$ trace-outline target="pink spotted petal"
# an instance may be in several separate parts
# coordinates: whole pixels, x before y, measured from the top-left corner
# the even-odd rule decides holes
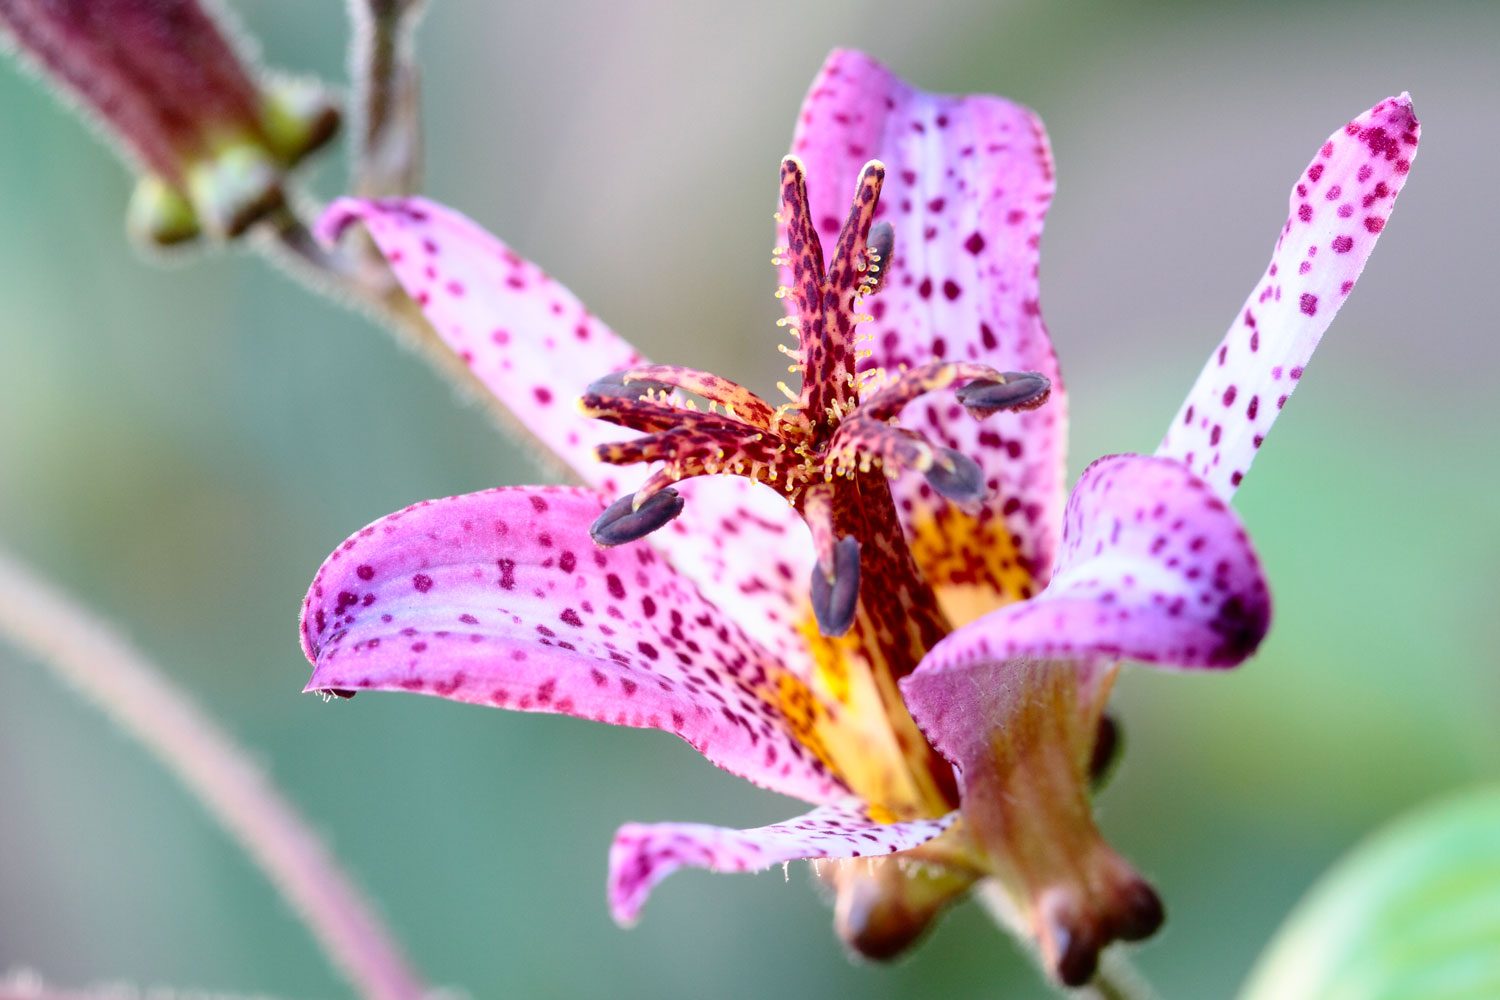
[[[1227,499],[1237,488],[1277,416],[1295,388],[1322,335],[1352,289],[1387,222],[1417,152],[1420,127],[1407,94],[1384,100],[1329,137],[1295,185],[1290,196],[1289,216],[1279,236],[1269,266],[1191,390],[1156,453],[1184,461]]]
[[[814,558],[808,529],[802,520],[775,491],[740,477],[716,476],[684,480],[674,487],[687,499],[684,514],[650,537],[651,543],[663,549],[683,574],[691,577],[706,598],[716,604],[766,647],[785,668],[805,679],[813,670],[810,650],[797,627],[812,619],[807,584]]]
[[[319,222],[320,237],[332,239],[353,222],[363,222],[409,294],[420,304],[434,329],[524,427],[571,467],[583,481],[615,496],[634,491],[645,478],[645,470],[623,469],[597,462],[594,447],[621,438],[620,428],[581,415],[576,404],[590,382],[611,373],[645,364],[645,359],[594,316],[568,290],[462,214],[421,198],[373,201],[344,198],[334,203]],[[796,541],[807,536],[795,514],[773,494],[738,478],[682,484],[689,512],[652,540],[717,603],[744,624],[791,622],[800,616],[810,561]],[[777,629],[773,650],[792,669],[807,670],[806,651]]]
[[[1231,667],[1254,651],[1270,625],[1270,599],[1259,561],[1234,511],[1204,482],[1176,461],[1124,454],[1098,460],[1085,471],[1067,503],[1061,558],[1051,583],[1037,598],[1004,607],[953,633],[935,646],[901,687],[915,719],[940,751],[967,737],[958,731],[971,711],[962,704],[965,691],[996,664],[1058,660],[1095,664],[1122,658],[1175,667]]]
[[[923,398],[906,409],[905,423],[978,460],[993,490],[978,522],[934,495],[920,476],[908,475],[894,485],[905,519],[917,535],[916,556],[935,583],[984,588],[1014,598],[1045,581],[1055,550],[1063,488],[1066,405],[1056,359],[1040,313],[1037,270],[1040,235],[1055,184],[1048,140],[1039,118],[1020,106],[995,97],[938,95],[916,90],[861,52],[836,51],[830,55],[804,102],[792,148],[806,164],[814,218],[826,246],[833,239],[862,163],[878,157],[888,170],[877,217],[895,228],[894,255],[881,292],[864,303],[875,320],[860,331],[873,334],[871,367],[916,366],[935,359],[982,362],[1002,371],[1039,371],[1052,381],[1052,399],[1037,411],[999,414],[979,424],[949,396]]]
[[[325,212],[318,225],[319,236],[332,240],[355,221],[363,223],[408,294],[419,304],[437,334],[532,435],[554,452],[588,484],[619,493],[617,471],[597,463],[593,447],[619,437],[619,431],[579,414],[575,403],[589,383],[602,376],[643,363],[644,358],[600,321],[567,289],[465,216],[427,199],[412,198],[375,201],[341,197]]]
[[[760,870],[792,860],[845,859],[887,855],[914,848],[938,836],[958,818],[956,812],[941,818],[886,824],[877,823],[857,801],[823,806],[794,820],[750,830],[738,830],[699,824],[674,823],[626,825],[619,830],[610,851],[608,888],[611,910],[619,924],[634,924],[651,890],[671,873],[685,866],[704,868],[717,872],[743,872]]]
[[[506,488],[417,504],[365,527],[334,552],[318,572],[305,602],[302,623],[303,648],[314,667],[308,691],[404,690],[504,708],[565,714],[624,726],[657,728],[680,735],[718,766],[767,788],[816,803],[848,795],[844,783],[795,737],[778,701],[780,667],[767,651],[726,618],[647,544],[600,550],[587,533],[606,503],[598,495],[580,488]]]

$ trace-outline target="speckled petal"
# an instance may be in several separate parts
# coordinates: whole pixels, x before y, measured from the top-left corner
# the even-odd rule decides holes
[[[1124,455],[1099,459],[1087,469],[1068,500],[1060,560],[1050,586],[1036,598],[1000,609],[954,633],[935,646],[902,689],[915,718],[941,751],[933,726],[946,709],[939,685],[924,686],[918,677],[960,676],[979,665],[1016,659],[1097,662],[1125,658],[1166,666],[1223,668],[1238,664],[1254,651],[1270,625],[1270,599],[1259,561],[1234,511],[1204,482],[1179,463],[1155,457]]]
[[[1003,371],[1038,371],[1053,382],[1049,404],[1031,412],[1003,413],[978,425],[951,396],[920,399],[907,408],[904,421],[935,441],[977,459],[989,479],[990,499],[978,517],[950,506],[917,475],[906,475],[892,485],[915,543],[914,552],[957,624],[1042,585],[1054,557],[1062,495],[1066,407],[1056,361],[1039,309],[1037,268],[1040,234],[1054,186],[1050,149],[1041,123],[1029,110],[996,97],[932,95],[912,88],[874,60],[856,51],[835,51],[828,59],[804,102],[792,150],[805,162],[815,222],[826,245],[834,236],[861,164],[878,157],[888,169],[877,218],[895,226],[894,250],[879,293],[865,304],[874,321],[864,326],[874,353],[863,367],[914,366],[938,359],[981,362]]]
[[[1178,412],[1156,454],[1182,460],[1227,498],[1236,490],[1279,412],[1295,388],[1317,344],[1360,275],[1385,225],[1417,152],[1420,130],[1408,94],[1384,100],[1331,136],[1296,183],[1290,195],[1289,216],[1279,235],[1267,273],[1258,283]]]
[[[305,601],[302,625],[303,647],[314,668],[308,691],[404,690],[516,710],[560,713],[625,726],[655,728],[678,734],[720,767],[776,791],[820,804],[848,795],[847,788],[795,734],[785,706],[787,683],[772,656],[727,619],[648,545],[638,543],[600,550],[587,532],[606,504],[588,490],[540,487],[500,489],[418,504],[376,522],[351,537],[324,562]]]
[[[555,453],[586,482],[612,493],[623,491],[616,471],[595,461],[593,447],[618,437],[618,432],[579,413],[575,404],[592,380],[643,363],[644,358],[600,321],[566,288],[462,214],[420,197],[377,201],[341,198],[327,210],[318,225],[320,237],[332,239],[353,222],[362,222],[407,292],[421,307],[436,332],[530,433]]]
[[[671,873],[687,865],[719,872],[749,872],[794,860],[843,859],[883,856],[916,847],[937,837],[957,819],[956,813],[940,818],[888,824],[877,823],[858,802],[823,806],[795,820],[750,830],[737,830],[700,824],[675,823],[626,825],[619,830],[609,853],[609,901],[616,920],[622,924],[634,923],[652,889]]]
[[[613,497],[637,489],[646,472],[599,463],[594,448],[622,437],[618,429],[582,414],[575,403],[595,379],[646,363],[642,356],[587,310],[572,293],[462,214],[421,198],[373,201],[344,198],[335,202],[319,222],[319,234],[330,239],[356,220],[364,224],[410,295],[420,304],[438,334],[527,429],[552,450],[585,481]],[[687,512],[668,530],[651,537],[707,595],[742,623],[792,623],[805,613],[805,578],[811,564],[799,518],[773,494],[735,478],[683,483]],[[788,641],[790,628],[775,630],[773,651],[792,669],[810,670],[803,645]]]

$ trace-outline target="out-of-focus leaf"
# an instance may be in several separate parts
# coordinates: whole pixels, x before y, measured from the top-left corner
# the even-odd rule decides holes
[[[1382,830],[1335,866],[1292,913],[1254,969],[1241,1000],[1405,1000],[1476,1000],[1500,997],[1500,787],[1467,793],[1422,809]]]

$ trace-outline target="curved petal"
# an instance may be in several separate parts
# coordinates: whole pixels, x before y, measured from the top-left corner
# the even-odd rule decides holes
[[[1359,277],[1391,212],[1417,151],[1420,127],[1407,94],[1384,100],[1329,137],[1292,190],[1288,218],[1280,233],[1266,274],[1253,290],[1226,337],[1209,360],[1156,452],[1179,460],[1193,469],[1227,499],[1237,488],[1277,416],[1295,388],[1319,340]]]
[[[830,55],[804,102],[792,148],[807,165],[809,195],[820,235],[829,246],[862,164],[873,157],[887,164],[887,180],[876,218],[895,227],[894,253],[880,293],[868,301],[874,355],[866,365],[893,369],[935,360],[979,361],[1004,371],[1041,371],[1054,385],[1051,402],[1036,411],[998,414],[979,425],[952,398],[921,399],[906,408],[905,422],[981,463],[992,492],[978,516],[954,508],[930,490],[920,475],[908,475],[893,485],[924,571],[946,594],[949,613],[960,624],[1005,599],[1027,596],[1044,582],[1055,551],[1063,486],[1066,405],[1054,352],[1038,307],[1038,253],[1042,224],[1054,190],[1051,154],[1043,125],[1029,110],[996,97],[936,95],[916,90],[861,52],[835,51]]]
[[[795,820],[745,831],[699,824],[628,824],[619,830],[610,850],[608,891],[611,910],[619,924],[633,924],[652,889],[669,875],[685,865],[719,872],[743,872],[759,870],[792,860],[845,859],[886,855],[914,848],[938,836],[956,820],[957,812],[941,818],[884,824],[874,821],[863,806],[853,801],[821,807]]]
[[[305,600],[302,625],[303,647],[314,668],[308,691],[405,690],[516,710],[561,713],[624,726],[657,728],[678,734],[720,767],[770,789],[813,802],[827,802],[849,794],[819,755],[821,748],[811,733],[817,718],[803,687],[794,683],[771,657],[645,544],[598,550],[587,531],[604,507],[603,499],[586,489],[506,488],[418,504],[373,523],[349,539],[324,562]]]
[[[645,364],[645,359],[587,310],[571,292],[464,215],[421,197],[375,201],[342,197],[331,206],[319,222],[319,236],[330,240],[355,221],[363,223],[408,293],[419,304],[438,335],[527,430],[562,459],[585,482],[615,496],[635,490],[646,476],[643,470],[620,469],[597,461],[595,447],[621,438],[619,428],[582,415],[575,404],[589,384],[603,376]],[[800,520],[778,497],[736,478],[682,484],[690,513],[652,539],[717,603],[747,627],[768,620],[791,623],[802,615],[811,556],[805,554]],[[801,645],[785,642],[786,629],[775,630],[774,652],[792,669],[809,670]]]
[[[1136,455],[1101,458],[1086,469],[1067,504],[1062,551],[1051,585],[1036,598],[1000,609],[940,641],[912,676],[960,671],[976,663],[1005,661],[1015,658],[1099,661],[1128,658],[1161,666],[1230,668],[1250,655],[1268,630],[1271,604],[1259,560],[1235,512],[1203,481],[1175,460]],[[924,700],[902,684],[917,722],[926,729]]]
[[[365,200],[345,197],[334,202],[318,222],[319,237],[332,241],[353,222],[362,222],[408,294],[419,304],[434,330],[519,423],[587,482],[608,492],[623,492],[614,470],[596,461],[593,447],[619,437],[618,431],[578,413],[576,402],[590,382],[606,374],[643,363],[643,357],[599,320],[566,288],[462,214],[424,198]]]
[[[1185,666],[1231,666],[1250,654],[1268,628],[1270,605],[1259,563],[1232,509],[1183,465],[1167,459],[1129,455],[1101,459],[1086,470],[1067,503],[1060,560],[1049,587],[1034,599],[1001,608],[941,641],[900,685],[907,706],[930,743],[956,768],[966,824],[988,849],[999,878],[1018,903],[1049,968],[1062,983],[1078,986],[1092,975],[1100,950],[1116,939],[1137,940],[1154,932],[1162,921],[1161,902],[1147,882],[1105,842],[1093,820],[1088,786],[1098,745],[1100,718],[1121,657]]]

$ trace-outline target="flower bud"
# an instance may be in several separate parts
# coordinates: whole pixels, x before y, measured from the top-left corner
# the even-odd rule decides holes
[[[0,0],[0,27],[45,80],[66,92],[94,117],[142,174],[126,218],[131,232],[139,239],[158,244],[178,243],[203,232],[219,238],[233,238],[283,202],[283,173],[334,134],[338,113],[319,87],[305,81],[277,80],[261,85],[221,28],[197,0]]]

